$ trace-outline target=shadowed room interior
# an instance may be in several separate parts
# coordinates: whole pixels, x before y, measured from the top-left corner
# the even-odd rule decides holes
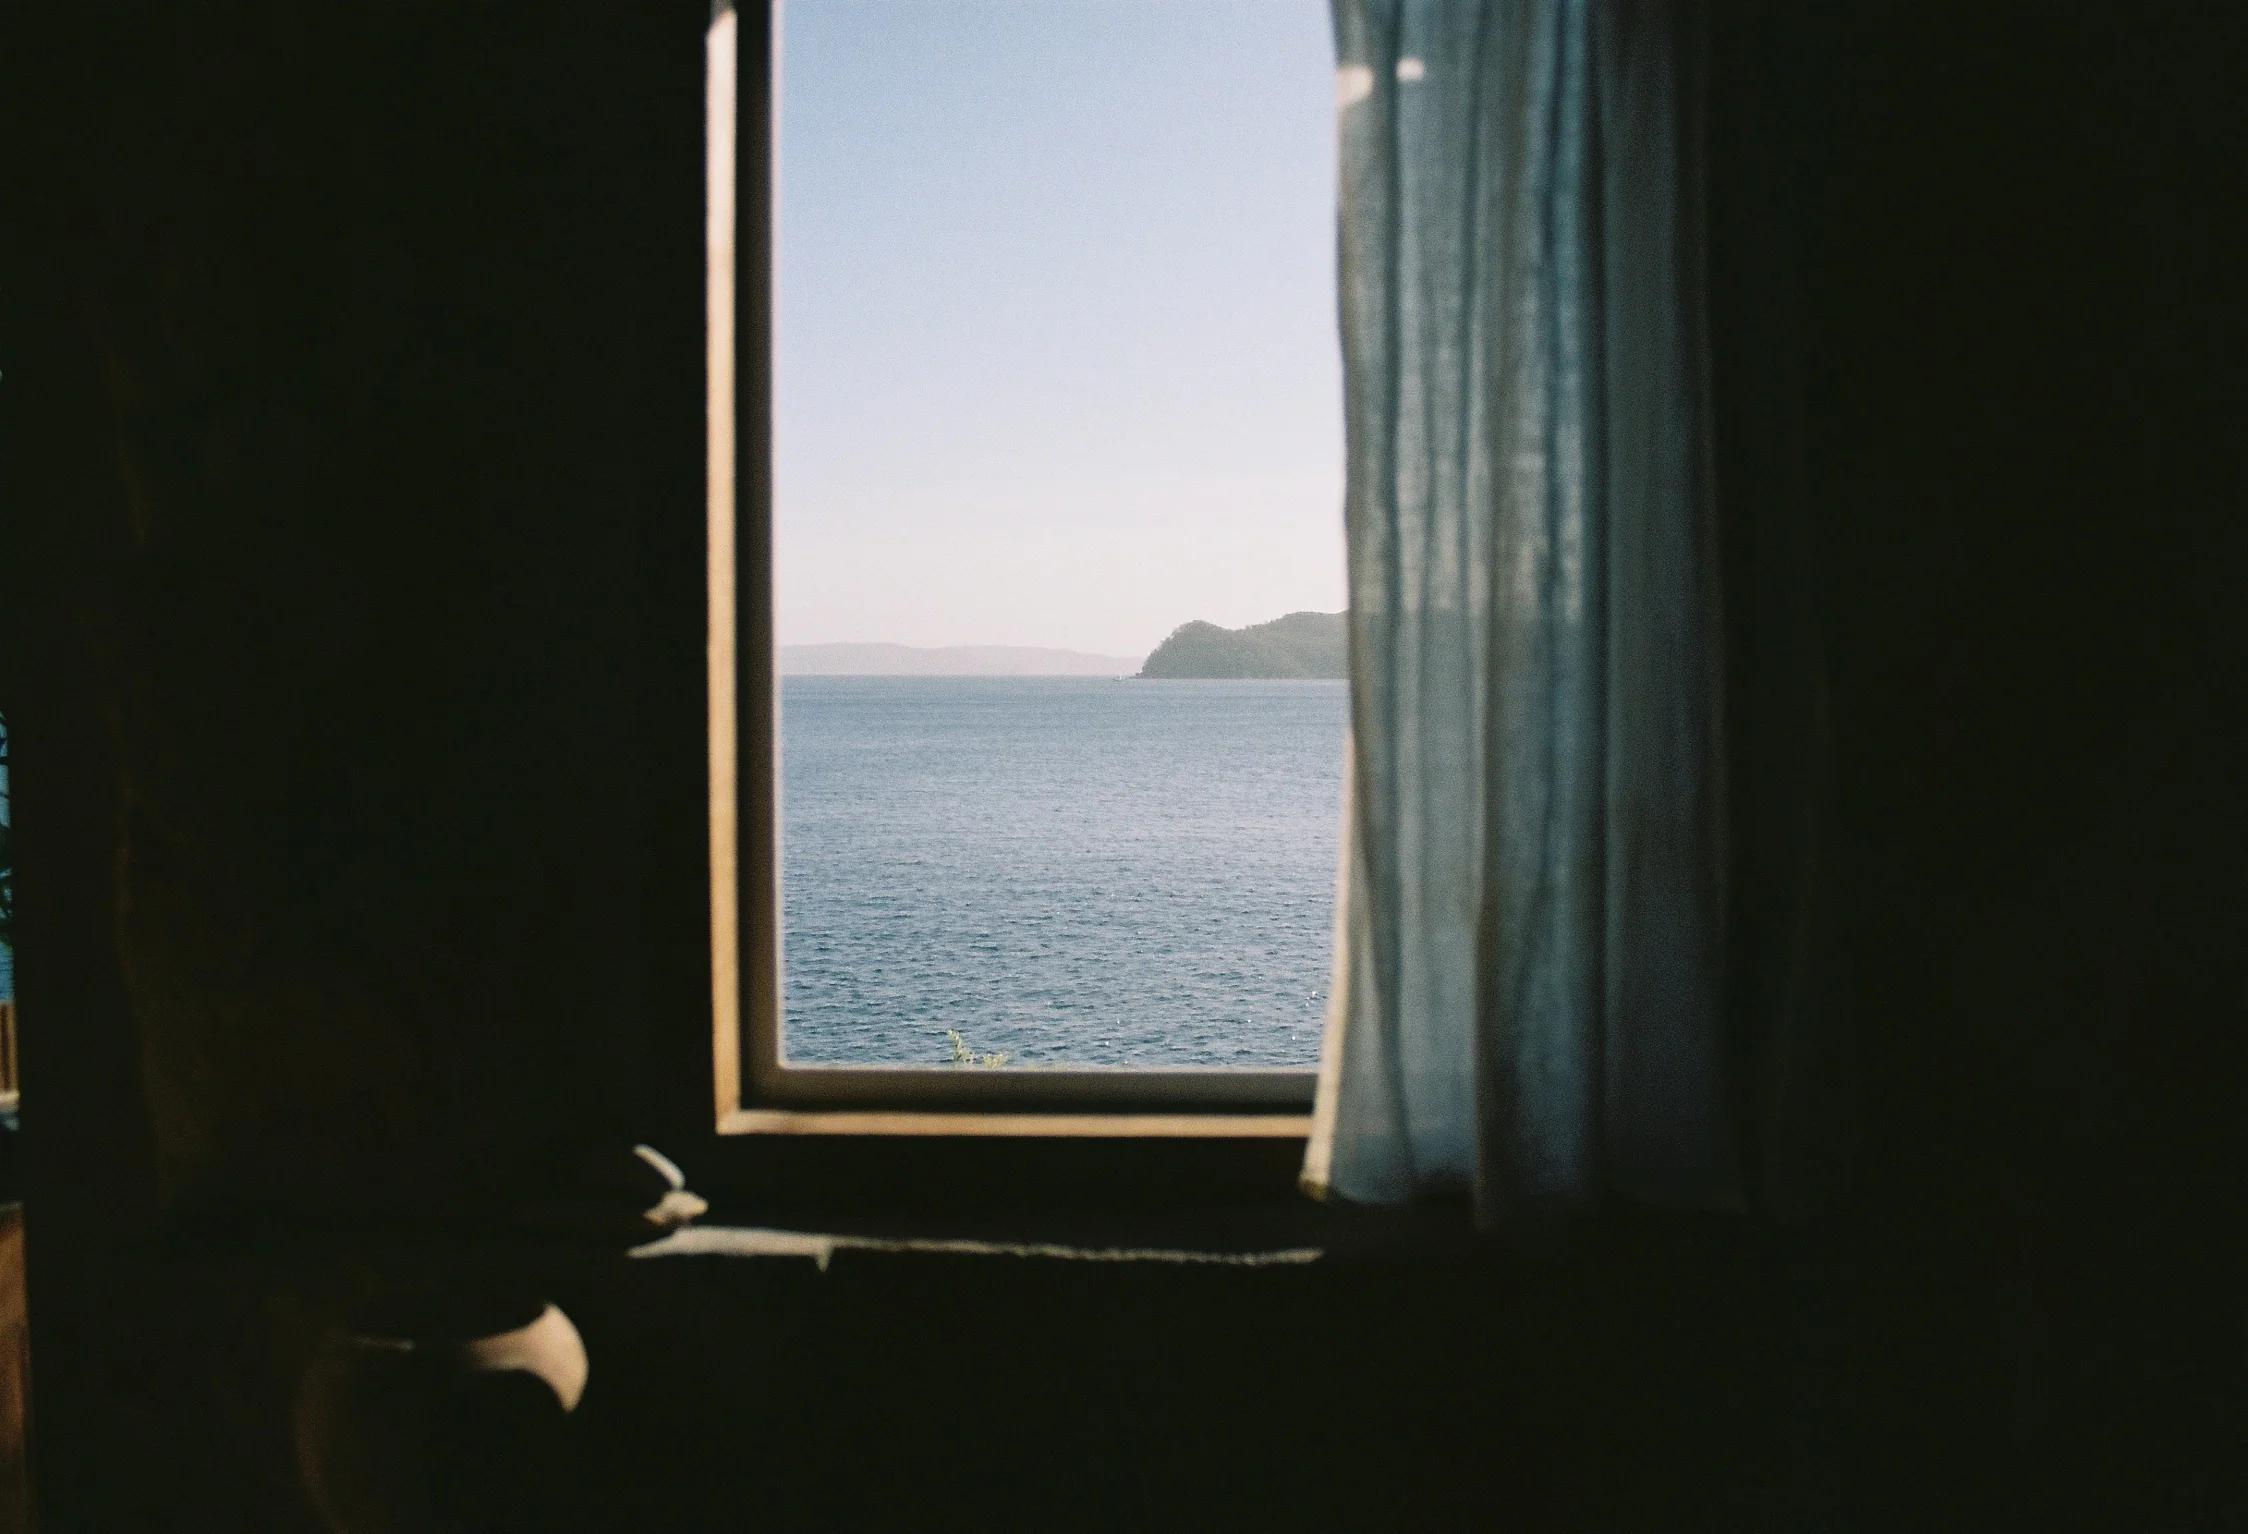
[[[704,521],[704,6],[207,4],[13,7],[0,24],[0,671],[19,869],[20,1185],[30,1352],[29,1489],[42,1530],[315,1529],[301,1399],[325,1336],[400,1303],[432,1334],[473,1336],[559,1306],[591,1361],[575,1412],[501,1388],[447,1402],[409,1453],[430,1528],[2218,1529],[2248,1526],[2243,1271],[2241,824],[2232,731],[2239,671],[2241,253],[2233,230],[2244,26],[2224,7],[1708,4],[1704,83],[1713,426],[1737,661],[1728,723],[1745,838],[1734,930],[1753,973],[1760,937],[1815,909],[1844,1110],[1814,1128],[1821,1197],[1787,1213],[1685,1217],[1617,1205],[1555,1247],[1473,1239],[1454,1210],[1352,1211],[1301,1199],[1293,1145],[721,1142],[711,1128]],[[650,1176],[634,1144],[663,1151],[711,1212],[654,1254],[624,1255]],[[1816,831],[1757,815],[1812,783]],[[753,1227],[835,1235],[785,1251],[724,1235]]]

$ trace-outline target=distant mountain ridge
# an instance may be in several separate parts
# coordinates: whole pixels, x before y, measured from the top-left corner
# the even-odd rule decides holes
[[[1012,646],[964,646],[920,647],[886,643],[830,643],[778,646],[779,671],[784,676],[1049,676],[1122,677],[1132,675],[1136,663],[1129,657],[1106,656],[1061,649]]]
[[[1227,629],[1198,619],[1180,626],[1152,652],[1136,675],[1148,679],[1344,679],[1348,673],[1346,614],[1303,611],[1240,629]]]

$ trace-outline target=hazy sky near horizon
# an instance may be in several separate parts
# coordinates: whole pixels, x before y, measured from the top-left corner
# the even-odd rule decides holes
[[[776,595],[781,643],[1040,644],[1134,657],[1193,617],[1233,626],[1343,604],[1340,389],[1334,294],[1334,68],[1326,0],[787,0],[782,9],[775,369]]]

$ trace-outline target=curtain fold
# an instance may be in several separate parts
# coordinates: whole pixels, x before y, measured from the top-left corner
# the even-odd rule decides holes
[[[1464,1190],[1485,1223],[1623,1196],[1678,1207],[1736,1207],[1743,1187],[1725,1033],[1727,867],[1721,586],[1711,478],[1697,59],[1689,8],[1566,0],[1335,0],[1340,136],[1340,301],[1345,386],[1353,737],[1333,995],[1306,1186],[1366,1201]]]

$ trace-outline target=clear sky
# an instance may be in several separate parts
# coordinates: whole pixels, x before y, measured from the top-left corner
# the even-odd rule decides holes
[[[780,642],[869,641],[1051,645],[1135,657],[1192,617],[1232,626],[1343,604],[1340,391],[1334,295],[1334,69],[1326,0],[786,0],[782,14],[776,353],[777,602]]]

